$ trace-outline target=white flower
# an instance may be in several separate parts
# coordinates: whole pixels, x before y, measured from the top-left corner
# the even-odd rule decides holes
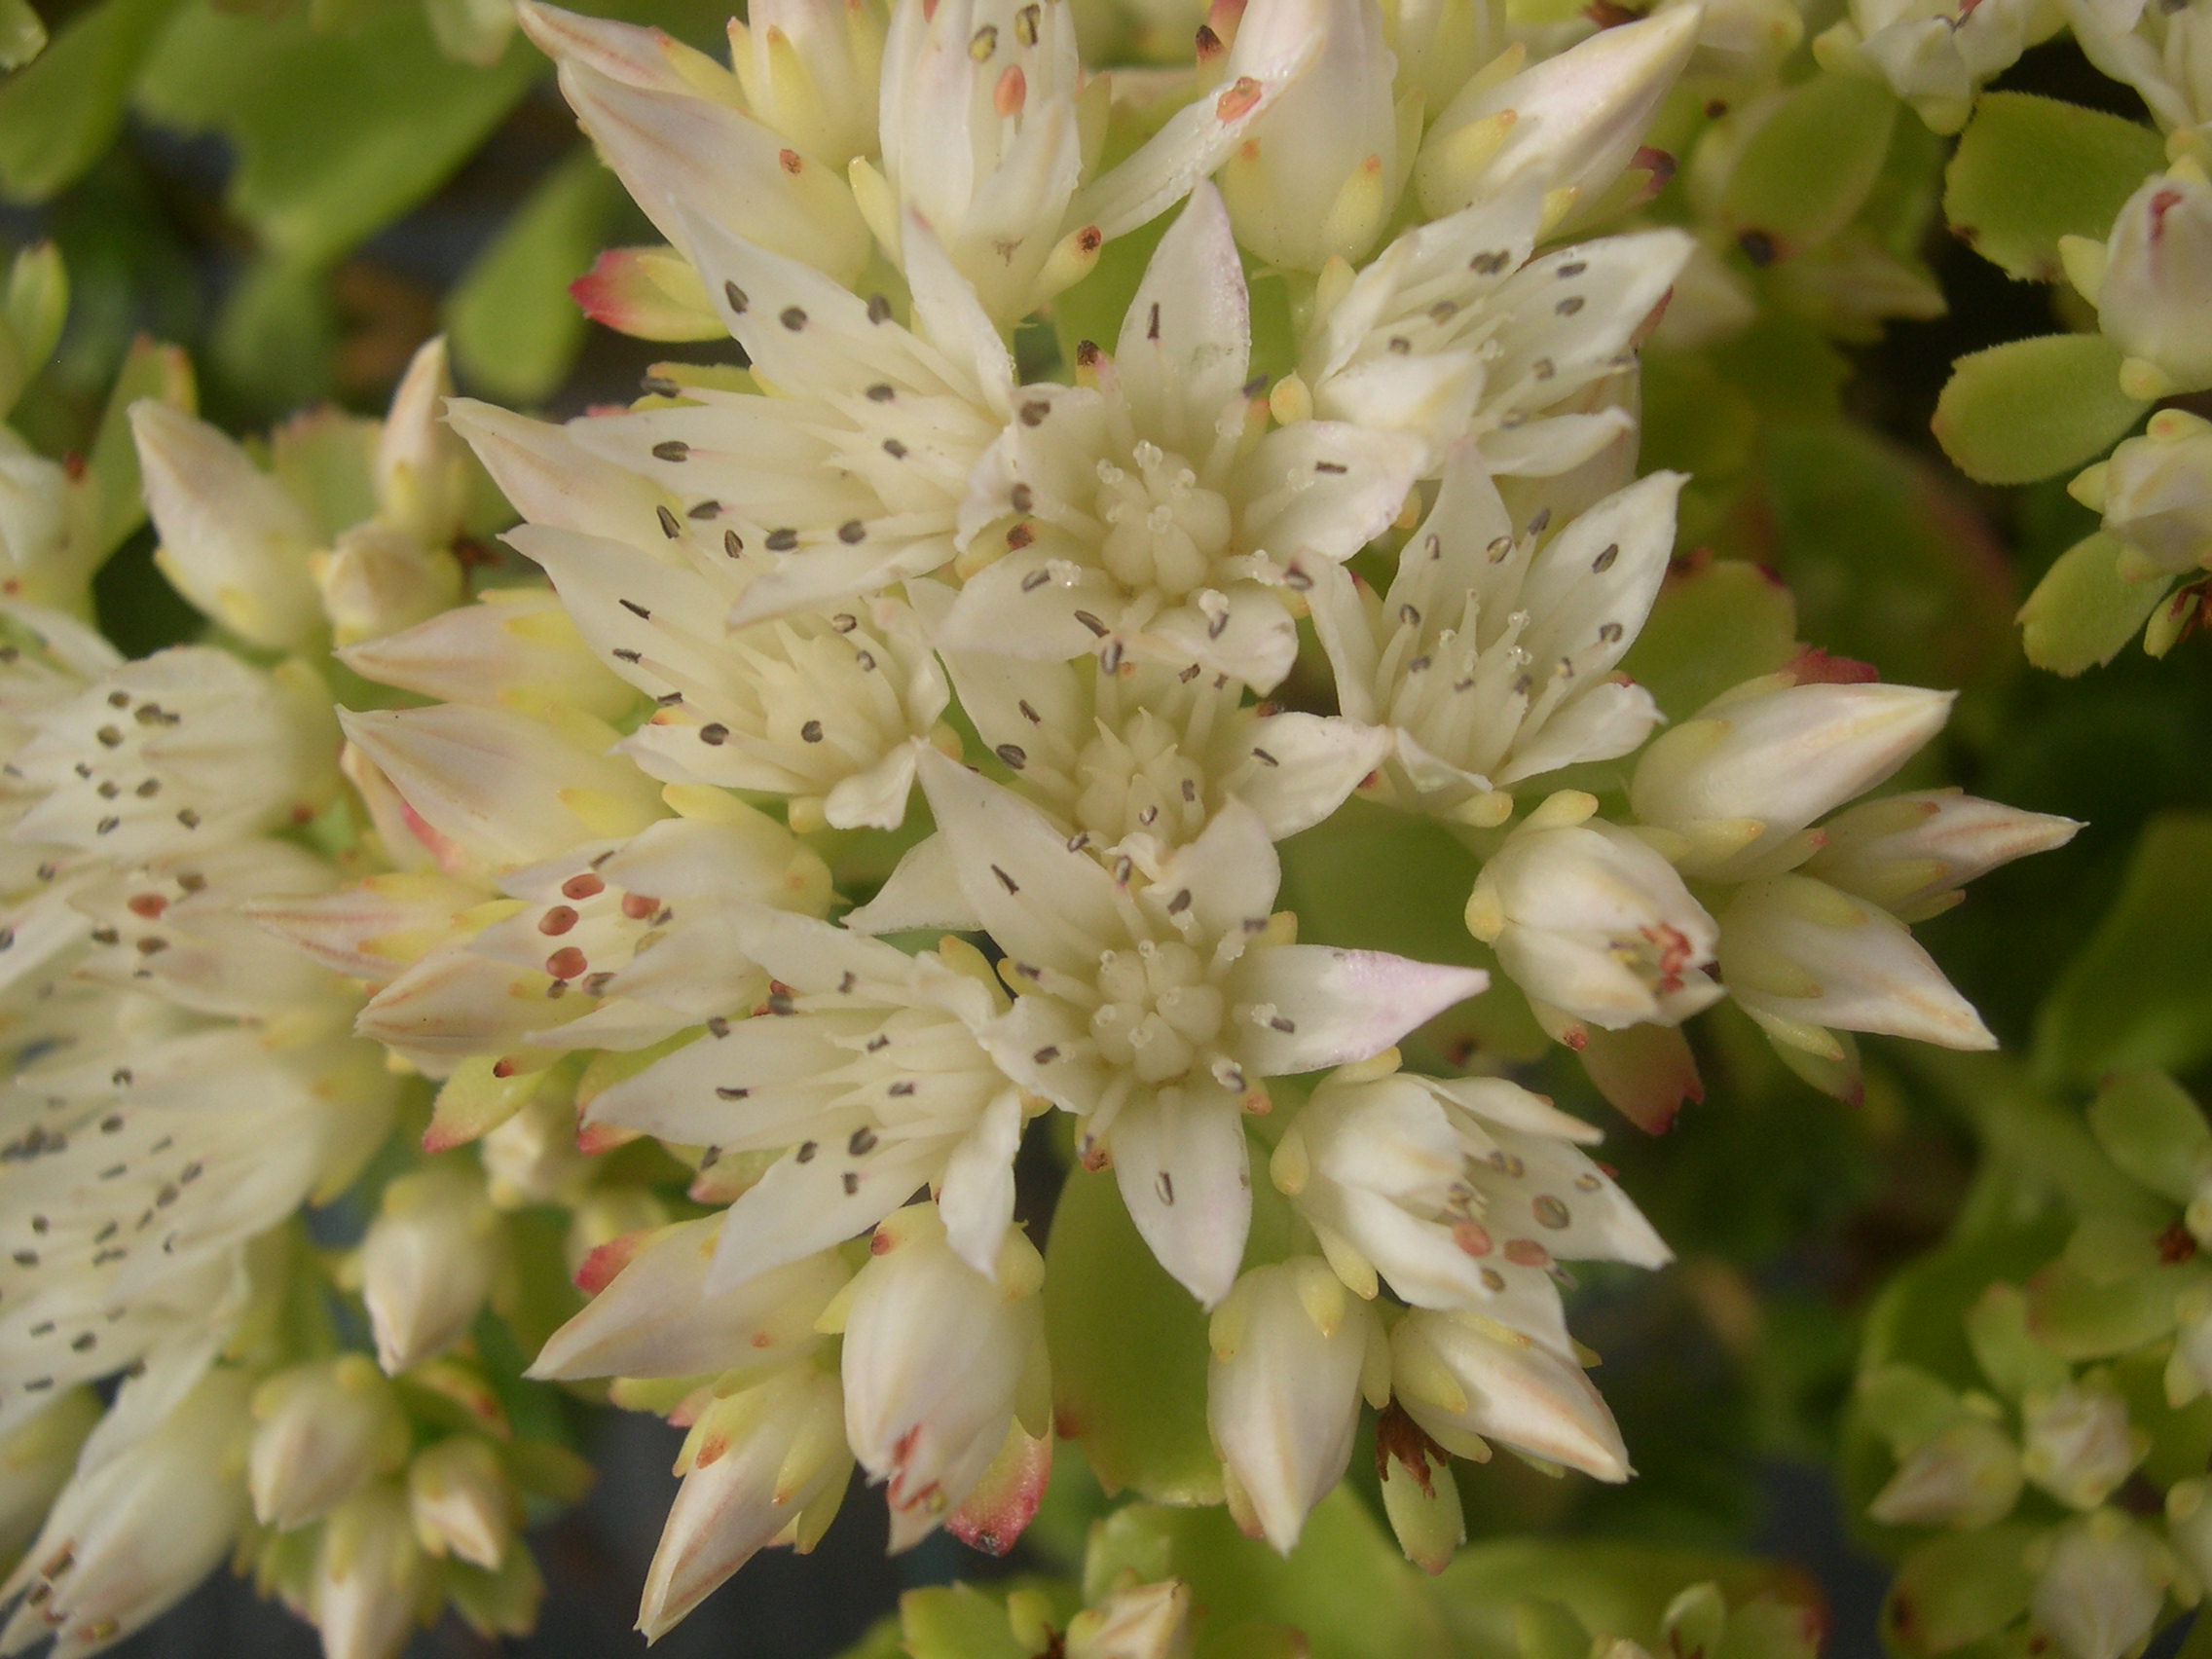
[[[14,1601],[14,1611],[0,1631],[0,1652],[18,1653],[53,1634],[53,1655],[80,1659],[131,1634],[178,1601],[227,1557],[249,1513],[242,1466],[251,1381],[236,1369],[206,1368],[204,1351],[198,1358],[163,1365],[126,1382],[106,1420],[88,1445],[35,1543],[0,1589],[0,1602]]]
[[[1489,1438],[1544,1461],[1578,1469],[1607,1482],[1624,1482],[1631,1473],[1625,1449],[1609,1411],[1575,1360],[1475,1312],[1414,1309],[1398,1322],[1391,1337],[1392,1387],[1395,1399],[1426,1435],[1456,1456],[1487,1458]]]
[[[1517,186],[1501,196],[1404,232],[1356,276],[1338,266],[1325,276],[1300,341],[1299,375],[1319,417],[1420,436],[1424,477],[1444,463],[1449,446],[1464,435],[1475,439],[1484,469],[1500,474],[1554,476],[1587,461],[1633,427],[1633,415],[1603,396],[1610,380],[1635,367],[1635,348],[1697,245],[1679,230],[1648,230],[1583,242],[1530,258],[1542,225],[1542,197],[1532,186]],[[1277,410],[1298,408],[1298,387],[1287,383],[1274,393]]]
[[[2185,574],[2212,563],[2212,424],[2176,407],[2154,413],[2143,435],[2122,441],[2108,460],[2086,470],[2069,486],[2069,493],[2102,514],[2105,529],[2124,543],[2120,570],[2142,579]]]
[[[2022,1485],[2021,1461],[2018,1450],[2005,1431],[1984,1418],[1967,1414],[1916,1447],[1901,1459],[1896,1472],[1868,1504],[1867,1515],[1884,1526],[1944,1526],[1966,1530],[1988,1527],[2004,1519],[2016,1504]]]
[[[1543,541],[1550,514],[1519,535],[1473,452],[1461,448],[1448,468],[1434,512],[1402,550],[1389,591],[1379,599],[1336,569],[1320,573],[1313,599],[1314,617],[1347,718],[1391,728],[1396,746],[1387,774],[1402,803],[1493,825],[1509,816],[1514,786],[1564,766],[1625,756],[1643,742],[1660,718],[1650,695],[1612,672],[1643,624],[1671,556],[1679,474],[1657,473],[1581,512]]]
[[[378,1483],[363,1490],[339,1509],[323,1528],[308,1597],[308,1612],[319,1631],[326,1659],[394,1659],[417,1622],[430,1566],[415,1536],[404,1492],[394,1483]]]
[[[1710,976],[1718,930],[1668,862],[1635,834],[1588,816],[1597,803],[1589,795],[1557,794],[1513,832],[1482,867],[1465,909],[1469,930],[1497,952],[1500,965],[1532,1001],[1569,1020],[1615,1030],[1637,1023],[1677,1024],[1723,994]]]
[[[1367,0],[1254,0],[1241,18],[1222,74],[1233,79],[1254,65],[1287,58],[1299,45],[1314,53],[1310,66],[1250,128],[1220,169],[1219,185],[1242,244],[1266,264],[1315,272],[1332,258],[1358,260],[1370,250],[1399,200],[1418,141],[1420,103],[1413,96],[1400,100],[1395,86],[1397,59],[1384,43],[1382,9]]]
[[[704,626],[725,609],[735,626],[834,606],[893,581],[926,573],[952,558],[958,509],[976,462],[1012,411],[1013,360],[970,289],[924,229],[905,238],[914,327],[902,326],[881,295],[866,301],[802,265],[718,230],[699,231],[699,263],[716,309],[773,395],[690,387],[684,402],[547,426],[463,400],[453,405],[452,421],[527,521],[629,544],[639,576],[673,583],[681,571],[721,594],[714,614],[685,619]]]
[[[1790,873],[1749,881],[1719,914],[1718,970],[1732,999],[1779,1040],[1816,1053],[1838,1050],[1825,1028],[1884,1033],[1964,1050],[1995,1049],[1998,1042],[1904,926],[1887,912],[1815,877]]]
[[[2201,166],[2191,157],[2147,179],[2120,208],[2101,251],[2072,240],[2064,246],[2069,274],[2096,307],[2101,330],[2127,357],[2120,374],[2123,389],[2145,400],[2212,387],[2212,290],[2204,276],[2212,267],[2212,187]]]
[[[1961,5],[1954,0],[1850,0],[1848,17],[1815,40],[1816,57],[1830,70],[1856,70],[1883,81],[1936,132],[1955,132],[1965,125],[1979,88],[2010,66],[2027,47],[2050,34],[2059,24],[2059,9],[2049,0],[1981,0]]]
[[[842,158],[805,155],[747,111],[741,80],[719,63],[653,29],[581,16],[526,0],[515,9],[525,31],[558,64],[560,88],[600,153],[661,234],[697,260],[687,215],[809,263],[842,280],[856,276],[868,254],[868,235],[844,178]]]
[[[512,1544],[520,1511],[519,1500],[491,1442],[474,1435],[458,1434],[437,1443],[412,1459],[407,1475],[410,1515],[419,1544],[432,1556],[452,1556],[488,1570],[498,1569]]]
[[[237,443],[210,425],[157,400],[140,400],[129,411],[147,498],[161,544],[155,558],[163,572],[195,607],[256,645],[272,649],[299,648],[316,640],[324,626],[320,598],[309,568],[309,556],[322,539],[313,517],[276,479],[261,469]]]
[[[2015,859],[2067,844],[2082,826],[2074,821],[2016,809],[1964,794],[1954,789],[1889,796],[1853,806],[1822,825],[1824,843],[1803,867],[1806,873],[1880,905],[1900,922],[1914,923],[1942,912],[1963,899],[1962,884]]]
[[[1315,564],[1345,560],[1392,521],[1415,475],[1415,439],[1314,420],[1251,439],[1258,409],[1245,383],[1250,360],[1246,286],[1219,194],[1201,186],[1160,243],[1126,314],[1114,357],[1084,353],[1084,385],[1024,387],[1013,419],[977,466],[960,523],[968,559],[987,562],[968,579],[939,634],[943,648],[1066,659],[1096,649],[1111,668],[1125,650],[1227,674],[1264,691],[1283,678],[1296,651],[1295,622],[1277,588],[1309,589]]]
[[[1002,971],[1018,992],[1014,1008],[985,1033],[988,1049],[1013,1080],[1085,1119],[1079,1145],[1093,1161],[1108,1150],[1133,1221],[1167,1270],[1209,1306],[1228,1291],[1242,1251],[1251,1201],[1241,1114],[1268,1106],[1263,1079],[1358,1060],[1381,1051],[1426,1018],[1481,989],[1486,977],[1473,970],[1417,964],[1391,955],[1288,943],[1285,927],[1269,919],[1280,869],[1265,826],[1251,809],[1233,801],[1148,884],[1133,888],[1067,840],[1029,803],[940,757],[926,756],[922,777],[939,824],[952,842],[959,890],[1011,962]]]
[[[1065,1634],[1068,1659],[1189,1659],[1193,1599],[1189,1586],[1180,1580],[1170,1579],[1117,1588],[1071,1619]]]
[[[246,1466],[255,1514],[263,1524],[285,1531],[323,1518],[373,1476],[392,1474],[406,1457],[407,1424],[387,1382],[366,1356],[350,1352],[335,1360],[295,1367],[264,1381],[254,1391],[252,1406],[257,1422]]]
[[[826,1529],[841,1501],[853,1460],[845,1445],[838,1382],[834,1377],[801,1364],[782,1370],[765,1382],[717,1400],[703,1414],[686,1442],[680,1487],[646,1578],[638,1626],[649,1641],[666,1633],[759,1549],[783,1540],[808,1551]]]
[[[892,1215],[878,1231],[869,1260],[854,1281],[845,1320],[841,1373],[844,1384],[846,1436],[858,1460],[886,1490],[895,1551],[919,1541],[969,1495],[1013,1433],[1043,1440],[1051,1435],[1050,1384],[1039,1292],[1044,1263],[1017,1229],[1006,1231],[994,1275],[980,1274],[952,1250],[932,1205],[915,1205]]]
[[[488,589],[475,604],[457,606],[401,631],[350,645],[336,653],[346,666],[365,678],[440,701],[530,710],[564,706],[604,720],[619,717],[634,707],[636,692],[602,667],[551,591],[517,587]]]
[[[1877,683],[1796,683],[1781,675],[1744,683],[1708,704],[1698,715],[1662,734],[1643,752],[1631,784],[1631,799],[1638,824],[1665,832],[1670,856],[1688,876],[1734,882],[1800,865],[1819,843],[1801,832],[1824,814],[1886,779],[1943,726],[1953,694]]]
[[[1254,1269],[1243,1274],[1214,1312],[1209,1326],[1208,1424],[1224,1463],[1233,1512],[1281,1553],[1290,1552],[1311,1508],[1335,1487],[1348,1460],[1363,1393],[1378,1407],[1386,1401],[1387,1343],[1381,1321],[1367,1304],[1350,1296],[1324,1261],[1306,1257]]]
[[[2173,1575],[2171,1558],[2145,1530],[2117,1511],[2107,1508],[2068,1526],[2051,1540],[2038,1574],[2030,1606],[2034,1623],[2055,1640],[2070,1659],[2119,1659],[2141,1646],[2153,1632]]]
[[[791,138],[796,148],[832,168],[845,169],[854,159],[875,153],[878,94],[886,26],[883,7],[875,0],[756,0],[743,21],[732,17],[728,25],[732,68],[752,112],[768,127]]]
[[[328,551],[310,556],[310,570],[335,641],[341,645],[372,639],[418,624],[461,603],[464,584],[460,564],[442,545],[430,545],[377,520],[342,531]]]
[[[502,1243],[498,1214],[484,1193],[480,1177],[452,1164],[429,1164],[393,1181],[386,1188],[380,1212],[363,1237],[359,1255],[360,1291],[373,1328],[379,1362],[387,1374],[398,1374],[460,1341],[489,1296],[501,1263]]]
[[[1249,704],[1241,685],[1222,675],[1129,661],[1110,674],[1092,657],[1049,663],[979,651],[943,654],[960,705],[990,754],[1012,773],[1013,786],[1059,826],[1106,855],[1124,854],[1150,875],[1174,849],[1195,840],[1223,803],[1234,798],[1251,806],[1277,841],[1325,820],[1382,761],[1391,743],[1387,731],[1347,719]],[[954,879],[951,848],[935,835],[909,852],[873,901],[845,918],[846,925],[873,933],[920,926],[974,927]]]
[[[548,1339],[530,1371],[534,1377],[567,1380],[611,1376],[645,1378],[712,1376],[785,1364],[807,1355],[819,1344],[816,1321],[851,1276],[833,1251],[823,1251],[740,1277],[726,1286],[711,1286],[709,1277],[720,1217],[705,1217],[620,1237],[593,1252],[577,1279],[596,1293],[591,1303]]]
[[[309,676],[282,668],[265,675],[217,648],[180,645],[115,669],[75,696],[42,711],[9,766],[13,788],[35,796],[13,827],[13,837],[131,860],[210,845],[278,824],[307,822],[335,785],[327,692]]]
[[[1323,1083],[1287,1130],[1270,1165],[1276,1186],[1289,1195],[1347,1287],[1365,1297],[1376,1293],[1378,1272],[1397,1296],[1420,1308],[1471,1309],[1566,1354],[1569,1349],[1557,1287],[1548,1272],[1555,1258],[1617,1260],[1647,1268],[1663,1266],[1672,1255],[1615,1183],[1574,1145],[1598,1140],[1598,1131],[1504,1079],[1442,1080],[1353,1066]]]
[[[2149,1435],[2131,1426],[2125,1399],[2108,1385],[2073,1383],[2048,1393],[2032,1393],[2022,1405],[2022,1468],[2028,1478],[2067,1504],[2083,1511],[2096,1508],[2119,1488],[2149,1450]]]
[[[2156,123],[2196,148],[2202,146],[2201,125],[2212,112],[2212,66],[2206,63],[2206,22],[2200,8],[2185,4],[2171,9],[2120,0],[2064,0],[2064,19],[2084,55],[2105,74],[2133,88],[2142,97]]]
[[[1603,30],[1559,55],[1497,82],[1479,76],[1435,118],[1423,142],[1415,174],[1421,204],[1438,219],[1521,184],[1556,199],[1555,222],[1570,206],[1594,203],[1629,163],[1658,103],[1687,61],[1698,37],[1699,11],[1692,6]]]
[[[977,1272],[992,1272],[1014,1206],[1013,1160],[1026,1117],[1021,1087],[1003,1072],[987,1047],[1007,998],[979,954],[954,940],[914,958],[869,939],[811,919],[757,912],[735,922],[737,936],[778,986],[754,1017],[712,1024],[708,1034],[591,1099],[586,1122],[645,1130],[665,1140],[731,1153],[784,1152],[729,1210],[708,1283],[723,1286],[867,1231],[926,1184],[936,1190],[951,1247]]]

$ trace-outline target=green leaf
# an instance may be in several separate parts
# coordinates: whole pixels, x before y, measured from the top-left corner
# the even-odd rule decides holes
[[[206,360],[218,381],[263,409],[276,411],[318,402],[331,394],[331,357],[337,334],[337,320],[325,277],[320,268],[267,256],[249,268],[226,300],[208,341]]]
[[[49,200],[89,168],[116,140],[132,79],[149,54],[165,38],[165,25],[179,0],[108,0],[76,16],[41,55],[0,86],[0,192],[17,201],[36,203]]]
[[[448,177],[499,121],[543,64],[528,44],[515,42],[496,67],[480,69],[452,61],[441,53],[418,6],[394,7],[343,33],[317,34],[298,12],[274,21],[196,4],[182,13],[139,90],[140,105],[151,118],[191,130],[218,130],[239,152],[227,196],[231,208],[256,227],[270,246],[299,265],[324,264],[423,200]]]
[[[1772,573],[1745,560],[1691,559],[1670,570],[1647,621],[1621,664],[1622,670],[1648,689],[1670,719],[1686,719],[1722,691],[1747,680],[1778,671],[1796,655],[1796,616],[1793,596]]]
[[[2152,1067],[2184,1073],[2212,1055],[2212,811],[2169,811],[2153,819],[2142,834],[2118,898],[2083,950],[2066,968],[2039,1014],[2034,1044],[2038,1071],[2052,1082],[2087,1082],[2123,1067]]]
[[[904,1651],[915,1659],[1031,1659],[1031,1649],[1014,1637],[1004,1602],[971,1585],[957,1583],[947,1586],[909,1590],[899,1601]]]
[[[565,378],[584,336],[585,322],[568,285],[590,267],[623,196],[619,184],[586,148],[580,148],[538,184],[465,273],[446,300],[445,318],[458,367],[464,378],[490,396],[511,403],[534,404],[547,397]]]
[[[2142,627],[2171,583],[2128,578],[2118,568],[2123,544],[2102,530],[2076,543],[2051,566],[2018,612],[2025,653],[2034,665],[2069,677],[2109,662]]]
[[[2108,1156],[2128,1175],[2174,1202],[2186,1204],[2194,1198],[2196,1171],[2212,1149],[2212,1129],[2198,1104],[2168,1076],[2156,1070],[2129,1070],[2107,1080],[2088,1109],[2090,1127]]]
[[[1989,484],[2027,484],[2083,464],[2111,446],[2133,424],[2145,405],[2127,396],[2119,386],[2121,351],[2101,334],[2079,333],[2043,336],[2005,343],[1959,358],[1937,403],[1933,428],[1945,453],[1971,479]]]
[[[1111,1173],[1071,1170],[1055,1209],[1047,1251],[1045,1316],[1052,1358],[1055,1417],[1061,1436],[1078,1438],[1094,1472],[1110,1492],[1127,1488],[1162,1503],[1210,1504],[1222,1501],[1221,1472],[1206,1423],[1207,1318],[1193,1298],[1161,1268],[1129,1220]],[[1131,1369],[1131,1354],[1143,1353],[1142,1369]]]
[[[2151,128],[2095,110],[2030,93],[1995,91],[1980,97],[1945,172],[1944,211],[1953,231],[2009,275],[2018,279],[2050,282],[2059,278],[2058,239],[2071,234],[2103,240],[2124,200],[2165,161],[2162,138]]]
[[[1821,75],[1794,88],[1748,140],[1722,194],[1722,213],[1739,234],[1756,233],[1771,239],[1779,256],[1826,240],[1848,224],[1864,203],[1880,175],[1898,107],[1896,100],[1879,83],[1851,76]]]
[[[2030,1523],[2011,1522],[1982,1530],[1938,1538],[1915,1550],[1903,1563],[1883,1611],[1884,1632],[1898,1652],[1913,1655],[1945,1653],[1999,1631],[2025,1611],[2034,1581],[2023,1556],[2041,1529]]]

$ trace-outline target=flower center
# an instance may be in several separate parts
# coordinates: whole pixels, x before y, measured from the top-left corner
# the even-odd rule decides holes
[[[1100,557],[1106,569],[1124,587],[1134,591],[1157,590],[1177,601],[1207,582],[1213,563],[1229,545],[1233,520],[1228,502],[1219,492],[1200,486],[1197,470],[1184,459],[1145,439],[1133,445],[1127,468],[1102,459],[1096,465],[1100,488],[1096,516],[1108,527]]]
[[[1171,725],[1142,710],[1121,730],[1102,729],[1082,749],[1074,768],[1081,789],[1076,805],[1078,825],[1110,845],[1141,830],[1169,845],[1180,845],[1203,826],[1205,773],[1177,747]]]
[[[1102,1057],[1111,1065],[1132,1069],[1145,1084],[1159,1084],[1183,1076],[1201,1060],[1221,1034],[1226,1005],[1220,989],[1206,982],[1204,965],[1196,951],[1181,942],[1145,940],[1131,950],[1110,950],[1102,953],[1097,983],[1103,1000],[1090,1016],[1090,1030]]]

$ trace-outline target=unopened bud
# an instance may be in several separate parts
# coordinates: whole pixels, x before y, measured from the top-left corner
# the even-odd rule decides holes
[[[374,1330],[380,1364],[394,1375],[451,1346],[463,1335],[490,1293],[501,1249],[498,1213],[487,1198],[481,1181],[463,1166],[430,1167],[395,1180],[386,1191],[382,1212],[369,1228],[360,1251],[362,1293]]]
[[[396,1470],[407,1450],[406,1422],[387,1382],[367,1356],[350,1353],[332,1361],[301,1365],[268,1380],[254,1393],[253,1408],[258,1423],[248,1456],[248,1482],[256,1515],[264,1524],[285,1531],[322,1518],[372,1477]]]
[[[418,1456],[408,1467],[409,1509],[416,1536],[423,1549],[434,1556],[452,1555],[488,1570],[498,1568],[512,1542],[519,1507],[517,1496],[493,1446],[484,1439],[462,1434],[440,1443]]]

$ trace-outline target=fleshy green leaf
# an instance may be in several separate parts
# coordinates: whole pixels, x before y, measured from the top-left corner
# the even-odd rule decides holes
[[[1745,560],[1688,560],[1669,572],[1645,625],[1620,666],[1650,691],[1670,719],[1686,719],[1718,693],[1744,681],[1778,671],[1796,654],[1796,614],[1792,594],[1773,574]]]
[[[13,70],[30,62],[46,48],[48,34],[43,22],[26,0],[0,0],[0,70]]]
[[[2163,580],[2129,579],[2118,568],[2123,544],[2102,530],[2075,544],[2050,567],[2018,612],[2026,656],[2036,666],[2071,677],[2110,661],[2139,631],[2171,584]]]
[[[2145,405],[2123,394],[2118,382],[2122,353],[2101,334],[2054,334],[2009,342],[1959,358],[1938,401],[1933,426],[1946,454],[1971,479],[1989,484],[2027,484],[2083,464],[2109,447],[2132,425]]]
[[[1876,82],[1841,75],[1822,75],[1794,88],[1747,142],[1722,195],[1722,213],[1739,235],[1755,234],[1769,238],[1779,255],[1825,241],[1851,220],[1866,200],[1880,174],[1898,106],[1894,97]]]
[[[2171,810],[2153,819],[2141,836],[2119,897],[2085,946],[2067,967],[2040,1012],[2036,1034],[2037,1069],[2053,1082],[2094,1080],[2115,1069],[2145,1066],[2184,1073],[2212,1055],[2212,812]]]
[[[1048,1247],[1045,1309],[1059,1433],[1079,1440],[1101,1483],[1111,1491],[1127,1488],[1161,1502],[1219,1503],[1222,1477],[1205,1420],[1207,1319],[1192,1297],[1160,1267],[1127,1216],[1111,1174],[1071,1171],[1054,1212]],[[1145,1357],[1141,1369],[1129,1363],[1138,1352]]]
[[[2198,1105],[2173,1079],[2156,1070],[2130,1070],[2108,1079],[2087,1110],[2091,1129],[2109,1157],[2127,1174],[2176,1203],[2188,1203],[2194,1195],[2195,1171],[2212,1151],[2212,1128]]]
[[[2057,240],[2069,234],[2103,239],[2125,199],[2164,162],[2164,145],[2155,129],[2116,116],[2035,94],[1999,91],[1981,96],[1945,173],[1944,211],[1953,231],[2009,275],[2023,280],[2053,281],[2060,276]]]
[[[543,63],[534,51],[517,42],[494,68],[478,69],[452,61],[439,51],[419,7],[394,7],[341,34],[317,34],[298,13],[271,21],[196,5],[182,14],[140,89],[140,102],[152,118],[190,130],[219,130],[239,152],[228,193],[229,203],[276,250],[302,265],[325,263],[419,202],[441,184],[503,116]]]
[[[2011,1522],[1982,1530],[1940,1537],[1915,1550],[1902,1565],[1883,1612],[1884,1631],[1897,1652],[1912,1655],[1944,1654],[1998,1631],[2025,1612],[2034,1579],[2023,1558],[2038,1530],[2032,1523]]]
[[[904,1651],[915,1659],[1031,1659],[1031,1649],[1014,1637],[1004,1603],[971,1585],[957,1583],[947,1586],[910,1590],[901,1598],[900,1610]]]
[[[119,129],[133,77],[164,35],[179,0],[107,0],[75,16],[38,57],[0,87],[0,192],[17,201],[45,202],[78,177],[112,145]]]
[[[587,149],[580,149],[539,183],[470,267],[446,300],[446,320],[457,363],[464,378],[487,394],[506,402],[532,404],[549,395],[565,377],[584,335],[584,317],[569,291],[569,283],[590,267],[622,196],[619,185]]]

